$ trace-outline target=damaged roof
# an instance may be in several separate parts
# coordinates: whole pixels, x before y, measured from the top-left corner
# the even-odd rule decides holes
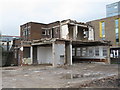
[[[47,24],[36,22],[28,22],[22,25],[19,25],[21,26],[19,27],[24,26],[30,23],[38,24],[45,25],[49,25],[57,23],[59,24],[62,23],[68,23],[66,24],[71,23],[84,25],[87,25],[88,27],[88,24],[82,22],[78,22],[75,20],[67,19],[65,20],[52,22]]]

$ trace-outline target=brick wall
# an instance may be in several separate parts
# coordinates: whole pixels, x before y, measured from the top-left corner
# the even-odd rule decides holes
[[[95,33],[95,40],[102,40],[102,38],[100,38],[100,28],[99,30],[100,26],[99,28],[99,22],[104,21],[105,23],[105,40],[111,41],[112,45],[116,45],[115,42],[116,42],[115,39],[115,19],[120,17],[120,16],[116,16],[112,17],[106,18],[101,19],[88,22],[86,22],[93,26]]]
[[[37,40],[43,38],[60,38],[60,26],[59,28],[60,23],[58,21],[53,23],[48,24],[44,24],[40,23],[30,22],[20,26],[20,34],[22,39],[24,40]],[[25,39],[25,36],[23,34],[23,30],[25,27],[29,26],[28,27],[30,26],[29,31],[30,32],[28,37],[26,38],[28,39]],[[49,29],[49,34],[43,35],[42,33],[45,29]]]

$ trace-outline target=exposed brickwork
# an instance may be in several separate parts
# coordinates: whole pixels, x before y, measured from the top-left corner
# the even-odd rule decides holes
[[[29,34],[27,39],[28,41],[31,40],[37,40],[43,38],[60,38],[60,25],[59,27],[60,23],[58,21],[53,23],[48,24],[44,24],[40,23],[30,22],[23,25],[21,25],[20,30],[20,34],[22,39],[23,39],[24,41],[25,37],[23,34],[23,29],[26,27],[30,27],[29,30],[30,33]],[[46,29],[48,28],[49,30],[49,34],[43,35],[42,32]]]
[[[100,37],[99,24],[99,22],[104,21],[105,23],[105,40],[111,41],[112,45],[116,45],[115,42],[116,42],[115,39],[115,19],[120,18],[120,16],[112,16],[114,17],[102,18],[104,19],[92,20],[94,21],[86,22],[93,26],[95,33],[95,40],[102,40]]]

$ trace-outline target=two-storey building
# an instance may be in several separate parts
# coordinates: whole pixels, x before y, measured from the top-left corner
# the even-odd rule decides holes
[[[25,24],[20,26],[21,39],[21,46],[19,47],[20,53],[19,57],[20,63],[18,64],[51,64],[54,66],[58,65],[62,65],[67,64],[72,65],[72,63],[77,62],[86,61],[90,61],[105,62],[109,63],[109,51],[108,53],[109,44],[106,40],[106,42],[96,41],[94,39],[94,32],[93,27],[85,23],[77,22],[78,21],[67,19],[69,20],[57,21],[52,23],[46,24],[31,22]]]

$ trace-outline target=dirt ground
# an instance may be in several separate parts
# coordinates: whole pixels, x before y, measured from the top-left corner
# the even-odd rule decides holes
[[[92,87],[99,88],[104,87],[102,88],[109,87],[117,87],[117,83],[116,80],[118,77],[118,65],[116,64],[108,65],[104,64],[86,63],[81,63],[77,64],[73,64],[72,66],[67,66],[55,67],[42,65],[34,66],[28,66],[10,67],[3,67],[2,70],[2,88],[75,88],[80,87],[78,88],[85,87]]]

